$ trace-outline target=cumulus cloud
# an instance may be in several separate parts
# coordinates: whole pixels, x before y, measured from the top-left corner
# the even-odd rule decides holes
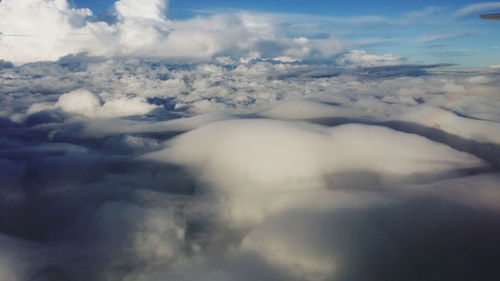
[[[114,7],[117,14],[118,18],[123,20],[134,19],[142,19],[158,21],[160,22],[165,20],[165,14],[167,11],[168,1],[162,0],[152,0],[144,1],[140,2],[132,0],[122,0],[116,2]]]
[[[2,39],[0,45],[0,49],[2,54],[2,58],[14,62],[24,62],[44,60],[54,60],[68,53],[76,53],[81,52],[80,42],[85,40],[86,34],[82,28],[86,25],[86,18],[92,15],[91,11],[87,9],[75,9],[70,7],[67,1],[63,0],[32,0],[19,2],[19,1],[6,0],[0,3],[0,16],[2,20],[0,23],[0,29],[2,32]]]
[[[56,103],[36,103],[30,106],[27,111],[28,116],[47,110],[59,109],[66,113],[72,114],[89,118],[108,118],[147,114],[158,106],[147,103],[144,99],[135,97],[133,98],[121,97],[103,102],[100,96],[86,90],[76,90],[61,95]]]
[[[89,20],[92,15],[91,10],[71,8],[65,0],[31,0],[21,3],[17,1],[7,0],[0,3],[2,39],[0,46],[3,59],[17,63],[48,60],[54,60],[65,55],[85,52],[100,56],[118,56],[198,60],[211,58],[216,55],[246,56],[253,53],[268,58],[283,56],[299,59],[323,57],[330,57],[345,49],[346,45],[335,38],[325,39],[289,38],[284,36],[272,20],[258,14],[240,13],[215,15],[211,17],[172,21],[164,17],[168,2],[164,0],[139,1],[133,0],[119,0],[114,5],[116,24]]]
[[[88,91],[77,90],[60,96],[57,103],[57,106],[61,107],[63,110],[68,112],[83,113],[88,110],[92,110],[92,109],[101,105],[101,102],[98,96]]]

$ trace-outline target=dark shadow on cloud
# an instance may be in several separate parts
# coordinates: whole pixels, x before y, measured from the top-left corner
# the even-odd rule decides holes
[[[340,189],[353,190],[391,190],[401,188],[401,186],[418,185],[422,185],[432,183],[444,179],[448,179],[466,177],[496,171],[488,167],[475,167],[477,168],[459,169],[454,169],[437,173],[430,172],[422,173],[415,173],[408,175],[402,175],[386,173],[381,173],[368,170],[352,170],[330,174],[326,175],[326,180],[330,189],[336,190]]]
[[[27,153],[16,155],[15,159],[5,160],[1,163],[4,171],[11,171],[1,174],[4,184],[1,188],[2,198],[0,221],[0,232],[26,239],[41,241],[58,241],[60,233],[68,224],[72,224],[78,214],[86,209],[95,208],[106,202],[119,201],[132,201],[136,204],[141,204],[140,192],[150,193],[170,194],[178,196],[191,196],[194,192],[194,183],[182,168],[163,164],[140,161],[136,161],[124,156],[97,156],[86,153],[68,154],[61,151],[49,154]]]
[[[256,47],[260,54],[261,52],[265,57],[269,57],[271,58],[280,56],[285,48],[285,47],[275,41],[259,41]]]
[[[10,69],[14,67],[14,66],[11,62],[0,59],[0,70],[5,69]],[[1,32],[0,34],[1,36]]]
[[[337,77],[345,72],[345,70],[339,68],[327,67],[304,67],[306,68],[293,69],[285,73],[278,73],[276,79],[304,79],[311,78],[313,79]]]
[[[443,64],[421,65],[413,65],[410,64],[406,65],[382,66],[362,68],[350,73],[357,76],[362,79],[386,79],[402,77],[417,77],[430,75],[427,69],[447,67],[453,66],[455,64]]]
[[[289,245],[289,254],[301,256],[304,249],[314,249],[319,258],[332,261],[331,267],[335,268],[334,275],[327,280],[351,280],[355,281],[370,280],[392,281],[407,280],[427,280],[431,281],[454,280],[496,280],[500,275],[496,264],[500,256],[500,213],[471,208],[449,201],[425,195],[401,199],[397,203],[371,207],[337,209],[313,211],[301,209],[285,212],[269,220],[258,232],[263,233],[260,237],[282,240],[284,245]],[[266,236],[272,233],[277,237]]]
[[[106,58],[94,56],[91,56],[87,53],[79,53],[77,54],[71,54],[61,57],[56,63],[65,69],[71,72],[83,72],[87,70],[89,64],[102,62],[106,60]]]
[[[65,121],[68,116],[59,110],[46,110],[38,112],[28,115],[24,121],[24,125],[30,127],[42,124],[53,123],[61,123]]]
[[[10,119],[5,117],[0,117],[0,129],[4,129],[11,128],[15,127],[17,124]]]
[[[87,135],[86,127],[85,123],[81,123],[77,122],[66,126],[60,130],[56,131],[52,136],[52,140],[56,142],[66,142],[88,146],[95,148],[97,148],[102,145],[103,142],[108,142],[112,140],[112,138],[106,139],[96,135],[96,137]],[[126,136],[133,136],[151,138],[161,141],[164,141],[172,138],[184,132],[183,130],[173,130],[175,131],[157,132],[126,133],[122,134],[114,134],[115,140],[117,140]]]
[[[420,65],[416,64],[406,64],[385,66],[365,67],[350,68],[326,66],[302,67],[294,68],[290,69],[285,72],[278,72],[269,76],[274,79],[309,79],[330,78],[342,75],[351,75],[359,78],[363,80],[392,79],[402,77],[418,77],[432,75],[426,70],[437,68],[443,68],[453,66],[455,65],[443,63],[441,64]]]
[[[18,155],[17,159],[0,162],[2,167],[0,177],[3,183],[0,187],[0,232],[10,236],[29,240],[45,246],[38,256],[38,268],[30,267],[33,280],[75,280],[121,280],[132,272],[147,270],[148,266],[157,262],[150,257],[140,256],[141,244],[132,247],[137,241],[136,235],[161,235],[163,230],[162,225],[169,216],[162,218],[162,212],[176,212],[182,217],[183,202],[194,194],[194,184],[192,179],[182,168],[169,165],[142,161],[136,161],[130,158],[103,154],[98,156],[85,153],[78,154],[46,155],[42,157],[35,152],[30,154]],[[159,264],[168,262],[170,258],[158,256]],[[184,250],[180,247],[171,251],[182,256]],[[155,218],[150,225],[140,226],[151,217]],[[161,226],[155,227],[155,222]],[[149,247],[146,239],[144,243]]]
[[[439,129],[422,125],[414,122],[396,121],[376,121],[358,118],[333,117],[335,118],[321,118],[308,120],[306,121],[326,126],[335,126],[352,123],[382,126],[387,127],[399,131],[419,135],[427,138],[433,141],[445,144],[455,149],[469,153],[478,157],[486,161],[498,169],[500,169],[500,146],[490,143],[485,143],[474,140],[464,138],[457,135],[451,134]]]

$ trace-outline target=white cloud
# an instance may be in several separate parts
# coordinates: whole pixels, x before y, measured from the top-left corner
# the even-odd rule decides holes
[[[87,111],[92,110],[97,107],[101,106],[101,102],[99,96],[96,95],[88,91],[82,90],[77,90],[75,91],[61,95],[58,100],[57,105],[63,110],[67,112],[74,113],[84,113]]]
[[[60,109],[67,113],[86,117],[87,118],[113,118],[127,116],[146,114],[156,108],[158,107],[148,103],[141,98],[132,98],[126,97],[112,98],[106,101],[101,101],[101,97],[87,90],[76,90],[71,92],[61,95],[56,103],[52,104],[48,103],[37,103],[30,106],[27,110],[26,114],[31,114],[45,110]]]
[[[221,14],[205,18],[171,21],[164,16],[167,4],[166,0],[148,0],[147,2],[134,0],[120,0],[115,3],[117,23],[94,22],[86,19],[93,14],[90,10],[71,8],[65,0],[31,0],[22,2],[10,0],[0,2],[0,16],[3,20],[0,25],[3,34],[0,43],[1,58],[18,63],[48,60],[54,60],[64,55],[86,52],[92,55],[105,56],[119,56],[149,58],[188,59],[210,59],[215,55],[230,55],[238,57],[245,56],[253,52],[267,58],[286,56],[296,59],[328,57],[336,54],[346,48],[343,43],[335,39],[321,39],[289,38],[284,36],[272,20],[261,15],[245,13]],[[275,48],[266,48],[265,44],[272,44]]]
[[[0,52],[3,59],[15,62],[25,62],[43,60],[54,60],[68,53],[75,53],[83,51],[81,46],[87,39],[88,34],[84,27],[87,23],[85,18],[93,14],[89,9],[76,9],[70,8],[66,0],[30,0],[24,1],[8,0],[0,1],[0,29],[2,33],[2,39],[0,42]]]
[[[354,112],[352,109],[342,110],[342,108],[330,106],[326,104],[311,101],[303,100],[293,100],[276,104],[270,109],[259,114],[262,116],[270,118],[283,119],[309,119],[326,117],[337,116],[346,116],[342,115],[342,111]]]
[[[453,14],[457,17],[463,17],[470,16],[475,15],[473,16],[479,17],[480,14],[486,12],[491,12],[496,10],[500,10],[500,2],[482,2],[484,3],[480,3],[469,5],[457,11]]]
[[[391,54],[385,54],[381,55],[371,54],[368,53],[364,50],[353,50],[339,57],[336,61],[339,65],[350,67],[367,67],[384,66],[402,64],[403,62],[403,58],[399,56]]]
[[[233,120],[210,124],[182,135],[169,143],[166,150],[148,155],[146,159],[176,163],[192,168],[202,181],[211,183],[214,189],[227,195],[230,206],[229,215],[231,220],[241,223],[260,221],[267,215],[283,208],[286,201],[291,199],[286,197],[278,202],[273,194],[298,191],[315,190],[326,187],[328,175],[332,175],[331,188],[345,187],[341,174],[353,171],[369,174],[366,188],[376,188],[380,185],[389,186],[403,182],[409,183],[433,179],[454,170],[481,166],[482,162],[473,156],[453,150],[444,145],[434,143],[424,138],[398,132],[381,127],[360,125],[349,125],[336,127],[329,129],[317,126],[265,120]]]
[[[463,32],[455,32],[440,34],[435,34],[425,35],[421,37],[416,39],[416,42],[423,43],[427,42],[431,42],[440,40],[449,39],[467,36],[474,34],[476,32],[468,31],[470,32],[465,32],[461,31]]]
[[[116,11],[118,18],[122,20],[137,19],[158,21],[159,22],[165,21],[165,14],[167,11],[168,1],[164,0],[148,0],[139,2],[134,0],[120,0],[115,3],[114,7]]]

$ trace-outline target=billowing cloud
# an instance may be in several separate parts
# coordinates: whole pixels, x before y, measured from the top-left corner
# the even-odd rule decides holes
[[[87,9],[77,9],[71,8],[66,0],[39,0],[17,1],[8,0],[0,2],[0,16],[2,20],[0,23],[1,38],[0,47],[3,59],[16,62],[24,62],[44,60],[53,60],[69,53],[77,53],[82,51],[81,46],[87,39],[88,33],[84,27],[87,23],[87,17],[91,16],[92,12]]]
[[[187,59],[192,60],[209,59],[216,55],[226,54],[239,57],[253,55],[271,58],[283,55],[295,59],[329,57],[342,51],[346,45],[337,39],[314,39],[286,37],[271,20],[263,16],[246,13],[222,14],[204,18],[176,21],[170,20],[165,17],[167,1],[163,0],[140,1],[132,0],[121,0],[116,2],[114,7],[116,22],[112,23],[89,20],[93,13],[89,10],[70,7],[66,0],[32,0],[21,2],[10,0],[0,2],[0,10],[2,38],[0,45],[2,59],[18,63],[48,60],[55,60],[65,55],[86,52],[92,55],[105,56],[120,56],[150,58]]]
[[[88,118],[102,118],[117,117],[147,114],[158,106],[148,103],[144,100],[140,98],[131,98],[121,97],[102,102],[100,96],[85,90],[76,90],[71,92],[61,95],[55,104],[40,103],[35,103],[28,108],[27,113],[31,114],[45,110],[55,109],[59,109],[66,113],[74,114],[84,116]]]

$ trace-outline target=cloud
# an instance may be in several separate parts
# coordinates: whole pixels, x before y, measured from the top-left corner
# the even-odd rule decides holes
[[[137,97],[133,98],[122,97],[108,100],[103,102],[101,101],[101,97],[87,90],[76,90],[64,94],[59,97],[57,102],[53,104],[47,103],[36,103],[30,106],[27,110],[26,114],[32,114],[46,110],[59,109],[66,113],[73,114],[90,118],[113,118],[125,116],[140,115],[146,114],[158,107],[148,103],[143,99]]]
[[[119,19],[120,20],[138,19],[147,20],[151,20],[160,22],[165,21],[165,14],[167,11],[168,1],[162,0],[149,0],[140,2],[132,0],[120,0],[115,3],[114,8]]]
[[[86,34],[82,29],[86,24],[86,18],[92,15],[91,11],[87,9],[74,9],[69,7],[67,1],[62,0],[30,0],[21,2],[9,0],[0,2],[0,16],[2,20],[0,23],[0,29],[4,35],[17,35],[15,36],[3,36],[0,45],[3,59],[16,62],[22,61],[23,62],[41,60],[52,60],[69,53],[74,53],[81,52],[80,42],[85,40]]]
[[[500,2],[482,2],[484,3],[480,3],[469,5],[455,12],[454,16],[459,18],[463,17],[466,17],[474,15],[478,17],[480,13],[491,12],[500,9]]]
[[[228,195],[231,203],[230,218],[240,222],[261,220],[264,214],[281,209],[284,202],[273,202],[266,199],[276,192],[315,190],[327,186],[326,178],[332,174],[331,188],[343,188],[342,174],[347,176],[352,172],[367,173],[365,188],[374,188],[404,182],[434,179],[435,174],[445,174],[450,171],[482,166],[481,161],[471,156],[452,150],[445,146],[434,144],[425,139],[378,127],[359,125],[349,125],[336,127],[329,130],[325,128],[277,121],[261,120],[233,120],[208,125],[187,133],[173,140],[165,151],[151,153],[145,159],[171,162],[189,167],[201,175],[201,180],[211,183],[214,189]]]
[[[500,231],[498,227],[500,147],[499,81],[498,69],[455,70],[447,65],[409,65],[396,56],[342,51],[345,66],[271,60],[252,54],[242,57],[221,56],[211,61],[187,64],[160,59],[141,59],[137,57],[96,57],[89,54],[68,55],[56,61],[9,65],[0,71],[0,278],[17,281],[40,280],[150,281],[157,280],[399,280],[416,279],[435,280],[494,279],[498,274]],[[255,47],[263,52],[278,46],[282,54],[296,48],[297,55],[315,56],[310,40],[268,41]],[[265,37],[268,24],[250,19],[244,25]],[[202,28],[214,18],[196,18]],[[162,20],[153,15],[148,24]]]
[[[36,244],[14,238],[4,234],[0,234],[0,247],[1,251],[0,258],[0,278],[3,280],[24,281],[31,277],[33,273],[33,261],[35,257]]]
[[[370,54],[363,50],[353,50],[339,57],[336,61],[339,65],[351,67],[371,67],[380,66],[397,65],[402,64],[403,58],[399,56],[391,54],[386,54],[380,55]]]
[[[68,112],[83,113],[88,110],[92,110],[93,108],[101,106],[101,102],[99,96],[96,95],[88,91],[74,91],[60,96],[57,103],[57,106],[61,107],[64,111]]]
[[[462,37],[466,37],[474,34],[477,32],[470,31],[468,32],[449,33],[443,34],[438,34],[426,35],[416,39],[416,42],[421,43],[433,42],[434,41],[449,39]]]
[[[65,0],[31,0],[20,3],[10,0],[0,2],[0,15],[3,19],[0,28],[4,34],[0,46],[3,59],[17,63],[22,63],[47,60],[55,60],[65,55],[86,52],[92,55],[111,57],[116,56],[197,60],[207,60],[216,55],[229,55],[240,57],[255,53],[259,56],[268,57],[288,56],[294,59],[301,59],[332,56],[343,50],[346,46],[338,39],[313,39],[286,37],[271,20],[263,16],[246,13],[220,14],[209,17],[173,21],[164,17],[167,4],[165,0],[138,1],[134,0],[121,0],[116,2],[114,6],[116,22],[112,23],[88,20],[92,15],[91,10],[71,8]],[[275,46],[274,50],[263,48],[267,43]],[[21,37],[4,35],[22,35]]]
[[[431,6],[423,9],[410,12],[405,15],[405,16],[407,23],[414,24],[422,24],[427,22],[442,10],[442,8],[433,6]]]
[[[355,279],[396,280],[410,276],[424,276],[426,280],[437,280],[444,278],[463,280],[459,276],[455,277],[454,270],[461,263],[450,257],[467,257],[471,252],[488,259],[493,259],[497,256],[496,249],[475,252],[476,239],[491,239],[492,235],[487,229],[491,220],[482,218],[481,211],[476,211],[445,201],[433,202],[432,196],[421,194],[420,199],[412,197],[395,202],[373,202],[374,198],[370,198],[370,194],[358,195],[353,201],[362,202],[363,208],[352,205],[346,207],[333,203],[327,208],[317,209],[309,207],[297,208],[273,217],[246,236],[242,244],[243,249],[257,254],[276,266],[294,274],[298,280],[336,280]],[[470,229],[459,220],[451,219],[460,213],[469,218],[478,220],[478,228]],[[418,249],[429,243],[434,235],[446,235],[447,242],[438,241],[429,248],[425,248],[423,257]],[[484,270],[492,265],[476,270],[466,265],[468,273],[472,271],[478,276],[486,279],[490,276]],[[438,213],[434,220],[424,219],[425,214]],[[439,262],[429,261],[428,255],[439,256]],[[458,234],[453,230],[457,227],[466,227]],[[439,270],[441,277],[433,277],[434,270]],[[380,270],[384,271],[384,277],[375,277]],[[415,268],[419,268],[418,273],[413,273]],[[394,267],[394,262],[398,262],[398,267]],[[317,201],[329,201],[324,198]],[[409,224],[407,218],[413,218]]]

